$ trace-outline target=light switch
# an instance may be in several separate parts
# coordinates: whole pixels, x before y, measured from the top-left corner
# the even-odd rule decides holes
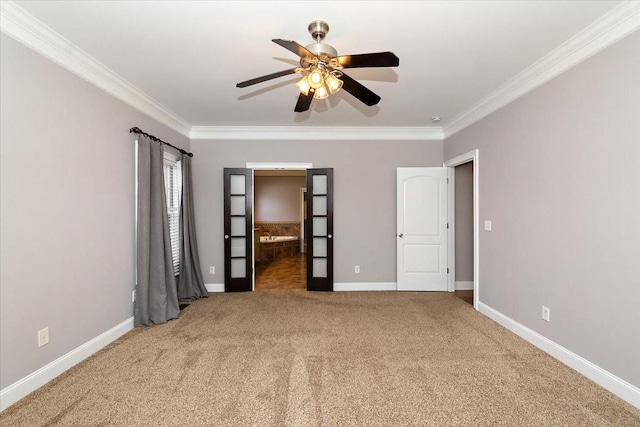
[[[484,230],[487,231],[492,231],[492,221],[488,220],[485,220],[484,223]]]

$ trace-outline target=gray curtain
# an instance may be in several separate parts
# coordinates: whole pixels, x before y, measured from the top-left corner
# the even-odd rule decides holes
[[[178,281],[178,298],[181,300],[194,300],[199,298],[209,296],[204,284],[199,263],[199,257],[196,238],[193,195],[191,171],[191,158],[184,153],[181,157],[182,179],[182,198],[180,214],[180,273]]]
[[[164,323],[171,319],[177,318],[180,312],[178,302],[172,258],[163,168],[163,150],[162,146],[143,135],[139,135],[138,146],[137,233],[137,289],[134,313],[134,326],[145,326]]]

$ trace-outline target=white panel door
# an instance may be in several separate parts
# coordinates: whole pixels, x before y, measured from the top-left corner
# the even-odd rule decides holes
[[[448,263],[447,252],[447,167],[430,167],[426,168],[397,168],[397,290],[402,291],[447,291]]]

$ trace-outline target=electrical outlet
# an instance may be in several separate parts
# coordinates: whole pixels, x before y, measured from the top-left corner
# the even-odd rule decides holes
[[[215,273],[215,268],[214,266],[210,266],[209,272],[211,272],[208,274],[214,275]]]
[[[136,298],[136,290],[133,290],[132,293],[132,302],[135,302]]]
[[[548,322],[550,322],[550,310],[548,307],[542,306],[542,319]]]
[[[355,266],[354,270],[356,274],[359,274],[360,272],[360,267],[359,265],[355,265]]]
[[[487,231],[492,231],[492,221],[488,220],[485,220],[484,223],[484,230]]]
[[[41,347],[49,343],[49,332],[48,327],[38,331],[38,347]]]

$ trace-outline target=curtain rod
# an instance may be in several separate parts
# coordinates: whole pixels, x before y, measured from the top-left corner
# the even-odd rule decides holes
[[[189,157],[193,157],[193,154],[175,146],[160,139],[143,131],[137,127],[134,127],[130,129],[130,133],[134,133],[141,134],[149,138],[154,141],[167,145],[177,150],[182,154],[185,154],[189,156]]]

